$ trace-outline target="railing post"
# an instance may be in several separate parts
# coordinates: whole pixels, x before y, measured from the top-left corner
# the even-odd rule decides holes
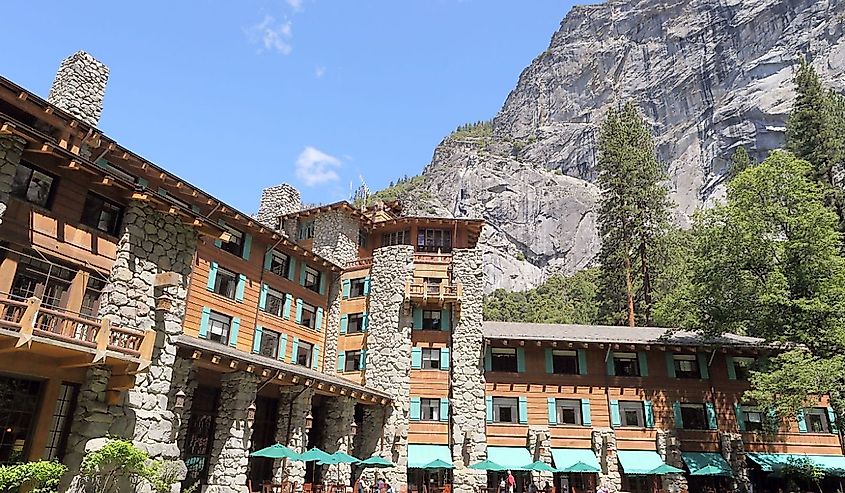
[[[137,371],[142,371],[146,369],[151,365],[151,361],[156,339],[156,331],[153,329],[147,329],[144,334],[139,350],[141,363],[139,365]]]
[[[35,321],[40,307],[40,299],[36,297],[31,297],[26,300],[27,306],[20,320],[21,326],[19,333],[19,338],[15,347],[21,347],[24,345],[30,346],[33,335]]]
[[[93,360],[93,363],[97,363],[105,360],[107,350],[110,339],[110,331],[111,333],[110,320],[106,317],[102,317],[100,327],[96,339],[97,346],[96,349],[96,353]]]

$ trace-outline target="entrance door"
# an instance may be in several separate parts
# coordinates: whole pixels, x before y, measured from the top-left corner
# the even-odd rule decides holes
[[[10,464],[20,462],[26,462],[38,410],[41,385],[38,381],[0,376],[0,464]]]
[[[200,386],[194,391],[184,453],[184,459],[188,470],[186,478],[183,482],[183,489],[198,483],[205,484],[207,479],[209,464],[214,438],[214,426],[219,405],[219,389]]]
[[[264,397],[256,397],[256,411],[251,440],[251,453],[277,443],[275,439],[278,417],[278,399]],[[249,462],[249,469],[248,478],[256,491],[263,482],[272,480],[274,459],[257,457],[250,457]]]

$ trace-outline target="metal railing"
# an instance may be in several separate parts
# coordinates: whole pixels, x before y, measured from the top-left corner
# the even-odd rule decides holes
[[[462,284],[441,284],[418,282],[409,281],[406,287],[406,297],[414,299],[421,299],[425,301],[436,299],[443,301],[450,300],[450,301],[459,299],[462,293]]]
[[[368,257],[358,258],[348,262],[345,264],[344,268],[348,270],[363,267],[367,267],[372,266],[373,262],[373,257]]]

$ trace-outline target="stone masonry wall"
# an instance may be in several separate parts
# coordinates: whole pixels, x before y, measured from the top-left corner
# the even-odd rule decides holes
[[[274,228],[279,228],[279,217],[283,215],[299,211],[302,207],[300,192],[292,186],[284,183],[263,190],[260,200],[258,212],[254,216],[256,220]]]
[[[551,466],[552,465],[551,442],[551,434],[548,426],[530,426],[528,433],[528,449],[532,456],[532,461],[541,461]],[[531,473],[531,477],[534,484],[541,488],[548,482],[550,486],[554,484],[553,473],[535,471]]]
[[[726,461],[729,463],[733,471],[733,490],[739,493],[746,493],[750,491],[750,482],[744,447],[744,442],[741,434],[737,433],[720,432],[719,435],[721,452]]]
[[[669,465],[680,469],[684,468],[680,447],[680,443],[675,430],[658,430],[656,436],[656,446],[658,454],[663,458],[665,463]],[[662,477],[663,489],[670,493],[679,493],[688,491],[688,487],[686,477],[682,474],[667,474]]]
[[[341,316],[340,309],[342,294],[341,280],[339,275],[336,276],[329,272],[332,280],[328,285],[328,297],[326,335],[324,343],[323,373],[335,374],[338,351],[338,346],[339,332]]]
[[[17,165],[19,164],[25,144],[25,141],[17,137],[0,136],[0,223],[8,205],[13,180],[16,173]]]
[[[594,428],[592,432],[592,440],[593,450],[602,469],[598,476],[599,485],[605,485],[611,493],[622,491],[622,486],[621,473],[617,457],[617,443],[615,433],[612,428]]]
[[[407,484],[407,448],[410,396],[411,329],[413,322],[410,307],[405,306],[404,289],[413,272],[413,247],[405,245],[378,248],[374,253],[369,304],[369,325],[366,343],[368,359],[365,371],[365,381],[367,386],[384,392],[391,396],[392,402],[384,417],[384,426],[381,426],[382,410],[365,410],[364,422],[358,434],[362,435],[360,442],[365,448],[358,452],[361,457],[378,454],[394,463],[397,467],[379,471],[390,483],[398,486]]]
[[[69,491],[79,491],[83,486],[79,477],[74,477],[79,468],[85,453],[86,446],[89,442],[106,436],[113,420],[113,416],[106,401],[106,390],[112,373],[110,368],[106,366],[92,366],[87,370],[85,380],[80,389],[77,400],[67,444],[67,452],[63,460],[64,464],[68,466],[69,473],[65,475],[60,491],[64,491],[73,482],[73,488]]]
[[[333,453],[338,451],[350,454],[352,447],[352,433],[351,428],[353,423],[356,400],[350,397],[341,396],[327,398],[325,405],[325,420],[323,432],[323,443],[318,446],[326,452]],[[349,484],[351,473],[351,467],[349,463],[330,466],[324,466],[323,477],[333,481],[338,478],[337,484]]]
[[[314,227],[313,252],[342,267],[348,262],[358,258],[358,239],[359,221],[341,209],[320,214],[315,219]]]
[[[196,377],[197,369],[192,360],[183,358],[177,356],[173,366],[173,377],[170,392],[168,396],[171,403],[175,404],[176,398],[176,394],[181,390],[185,395],[183,407],[181,411],[174,409],[175,416],[173,436],[178,446],[183,447],[187,435],[193,400],[194,393],[198,385]]]
[[[460,303],[460,318],[455,321],[452,337],[451,395],[452,457],[455,468],[453,474],[455,492],[462,493],[473,491],[487,483],[484,472],[472,470],[467,467],[486,458],[486,417],[485,384],[483,357],[484,348],[482,322],[483,290],[482,256],[480,248],[454,250],[453,255],[453,270],[454,282],[462,284],[463,294]]]
[[[306,417],[311,410],[311,403],[314,392],[314,388],[298,387],[284,389],[280,396],[276,433],[276,441],[299,453],[305,452],[307,444],[305,437],[306,432],[305,427]],[[280,483],[284,480],[291,481],[296,484],[295,492],[302,492],[306,472],[304,461],[276,460],[274,466],[274,482]]]
[[[96,126],[102,113],[106,86],[109,76],[109,71],[108,67],[83,51],[79,51],[62,61],[48,95],[48,102],[66,111],[92,126]]]

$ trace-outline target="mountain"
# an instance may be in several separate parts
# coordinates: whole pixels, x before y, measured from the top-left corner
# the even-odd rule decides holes
[[[571,273],[592,265],[601,243],[596,230],[596,207],[600,192],[594,184],[598,127],[608,108],[630,99],[638,103],[654,134],[660,160],[665,163],[671,197],[676,206],[674,221],[687,226],[694,211],[723,197],[728,162],[737,146],[744,146],[758,161],[783,143],[787,114],[794,98],[792,77],[800,55],[811,61],[829,87],[845,91],[845,0],[611,0],[598,5],[574,7],[565,17],[547,49],[527,67],[492,123],[465,126],[442,141],[411,191],[405,193],[406,204],[417,208],[412,213],[484,218],[488,223],[484,237],[487,289],[523,290],[537,285],[554,273]]]

